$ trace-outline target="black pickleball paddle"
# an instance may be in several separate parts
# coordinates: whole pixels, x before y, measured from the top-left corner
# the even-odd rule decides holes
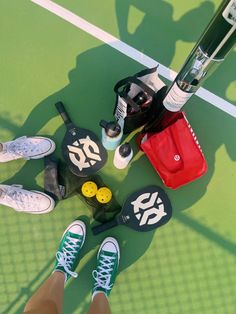
[[[61,147],[63,156],[65,161],[72,173],[80,177],[85,177],[95,173],[103,167],[106,162],[107,158],[107,153],[105,149],[99,139],[92,131],[76,126],[71,120],[62,102],[57,102],[55,105],[63,120],[65,124],[67,129],[62,142]]]
[[[148,186],[137,191],[131,194],[124,203],[120,213],[112,220],[100,225],[96,226],[92,228],[93,234],[96,235],[102,232],[114,227],[118,225],[124,225],[135,230],[140,232],[144,232],[152,230],[161,226],[167,223],[170,219],[172,215],[172,207],[169,199],[167,195],[164,190],[159,187],[155,186]]]

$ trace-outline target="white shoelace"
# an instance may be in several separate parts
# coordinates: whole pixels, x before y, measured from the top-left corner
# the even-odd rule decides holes
[[[94,288],[101,287],[107,290],[109,290],[112,288],[113,284],[110,284],[111,274],[109,273],[113,270],[114,260],[117,258],[114,256],[110,256],[102,255],[102,253],[100,257],[101,259],[101,265],[98,266],[98,270],[94,270],[92,273],[93,277],[95,281],[95,285]]]
[[[8,146],[7,151],[10,153],[21,156],[27,158],[27,157],[30,151],[31,153],[35,152],[40,152],[38,148],[37,150],[37,146],[36,146],[31,143],[27,142],[27,137],[21,137],[12,143]]]
[[[4,193],[5,193],[4,197],[9,201],[9,206],[10,204],[10,203],[14,203],[15,206],[16,204],[16,208],[20,210],[26,210],[32,207],[32,202],[35,209],[38,209],[39,207],[39,197],[30,193],[24,193],[23,191],[19,190],[13,190],[4,189]]]
[[[70,270],[74,261],[75,257],[75,255],[78,251],[79,246],[80,248],[80,244],[81,240],[80,239],[76,239],[68,236],[67,239],[64,244],[66,245],[63,248],[63,252],[58,251],[56,254],[56,257],[58,261],[58,265],[56,266],[62,266],[67,274],[71,275],[71,276],[75,278],[79,275],[77,273]]]

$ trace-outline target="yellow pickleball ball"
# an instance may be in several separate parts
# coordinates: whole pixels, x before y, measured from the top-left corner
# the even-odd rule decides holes
[[[83,184],[81,189],[83,196],[90,198],[96,195],[96,194],[98,190],[96,183],[92,181],[88,181]]]
[[[105,204],[109,202],[112,198],[112,193],[110,189],[106,187],[102,187],[98,189],[96,195],[96,199],[97,199],[99,203]]]

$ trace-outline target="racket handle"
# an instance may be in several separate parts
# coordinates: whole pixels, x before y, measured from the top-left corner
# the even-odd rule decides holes
[[[101,224],[92,228],[92,231],[94,235],[96,235],[107,230],[112,228],[118,225],[118,223],[116,219],[114,219],[112,220],[107,222],[103,224]]]
[[[60,114],[65,124],[68,124],[72,122],[62,102],[60,102],[62,101],[58,102],[55,104],[56,108]]]

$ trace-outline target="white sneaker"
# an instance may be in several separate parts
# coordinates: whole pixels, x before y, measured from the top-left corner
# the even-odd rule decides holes
[[[32,159],[37,159],[42,158],[50,154],[54,151],[56,147],[54,142],[50,139],[49,138],[34,136],[36,137],[28,137],[25,136],[18,138],[15,140],[3,143],[1,143],[3,147],[3,149],[0,153],[0,162],[7,162],[9,161],[18,159],[23,158],[27,160]]]
[[[17,211],[22,212],[34,214],[42,214],[50,212],[54,208],[55,204],[54,200],[49,196],[43,192],[35,191],[28,191],[23,189],[21,185],[0,185],[0,204],[5,205],[14,209]]]

